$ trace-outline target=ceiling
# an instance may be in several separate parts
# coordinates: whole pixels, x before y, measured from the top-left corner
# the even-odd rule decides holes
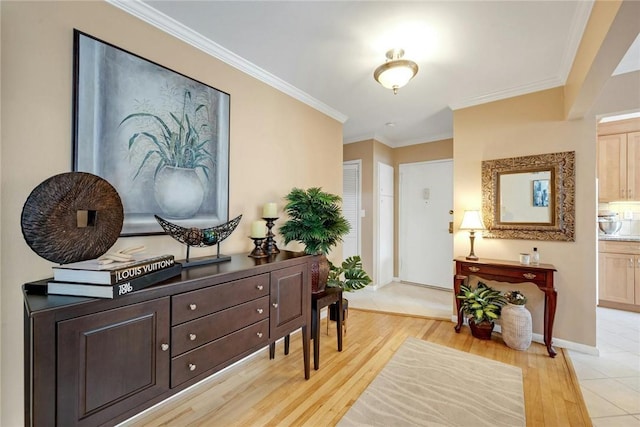
[[[565,83],[592,6],[591,1],[297,1],[158,1],[130,2],[122,0],[108,0],[113,4],[281,90],[344,123],[343,139],[345,143],[374,138],[390,146],[395,147],[449,138],[453,136],[452,110],[559,86]],[[395,47],[404,48],[406,57],[419,64],[419,73],[396,95],[373,80],[373,70],[385,60],[385,51]],[[637,57],[623,59],[622,72],[640,68],[640,41],[634,47]]]

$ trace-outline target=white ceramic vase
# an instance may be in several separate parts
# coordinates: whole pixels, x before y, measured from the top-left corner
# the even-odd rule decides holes
[[[517,350],[525,350],[529,348],[532,340],[532,320],[531,315],[527,308],[523,305],[509,304],[502,308],[501,315],[501,329],[502,337],[506,345]]]

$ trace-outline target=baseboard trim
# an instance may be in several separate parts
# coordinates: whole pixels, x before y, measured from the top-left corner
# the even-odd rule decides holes
[[[583,353],[596,356],[599,356],[599,351],[597,347],[574,342],[553,337],[552,342],[554,347],[558,347]],[[537,343],[544,344],[544,337],[542,334],[534,333],[532,335],[532,341]],[[494,332],[501,333],[501,326],[497,324],[495,326]],[[451,319],[451,323],[457,323],[457,316],[452,314]],[[464,325],[468,324],[465,320]]]

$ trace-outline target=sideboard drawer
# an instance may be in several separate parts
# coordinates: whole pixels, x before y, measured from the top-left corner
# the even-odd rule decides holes
[[[545,284],[547,280],[547,275],[552,273],[538,270],[534,271],[522,271],[526,270],[527,266],[523,265],[516,268],[510,268],[507,266],[499,266],[481,265],[474,263],[459,262],[460,274],[467,276],[474,275],[487,274],[504,277],[504,281],[508,281],[510,279],[518,279],[521,281],[529,281],[536,284]],[[501,280],[497,278],[493,280]]]
[[[258,298],[269,295],[269,274],[262,274],[256,276],[206,288],[173,296],[172,299],[172,326],[198,318],[232,306],[240,304]]]
[[[261,298],[190,321],[173,327],[171,334],[171,353],[173,357],[231,333],[235,331],[269,317],[269,297],[266,296]]]
[[[174,387],[211,369],[241,354],[254,347],[268,343],[269,339],[269,320],[266,319],[197,348],[181,355],[173,358],[171,364],[171,387]]]

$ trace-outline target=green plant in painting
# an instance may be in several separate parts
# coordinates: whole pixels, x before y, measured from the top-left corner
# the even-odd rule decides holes
[[[147,126],[146,130],[137,131],[131,135],[128,141],[129,152],[137,145],[150,142],[150,146],[146,152],[136,172],[134,179],[140,174],[146,164],[155,162],[154,179],[163,167],[168,166],[190,169],[200,169],[208,180],[211,167],[215,164],[214,158],[207,148],[211,140],[200,135],[210,135],[209,129],[207,105],[203,104],[193,105],[191,92],[185,88],[183,96],[182,109],[179,113],[169,112],[170,120],[169,124],[158,115],[146,112],[139,112],[128,115],[120,122],[120,126],[131,120],[147,119],[141,123]]]
[[[327,284],[328,287],[337,287],[349,292],[364,288],[366,286],[372,281],[364,269],[363,271],[361,257],[356,255],[349,257],[339,266],[330,263],[330,269]]]
[[[290,218],[280,227],[280,232],[285,241],[285,245],[292,241],[297,241],[305,245],[305,253],[310,254],[326,254],[350,231],[350,225],[343,215],[339,204],[341,200],[340,196],[324,192],[318,186],[307,190],[295,188],[285,197],[287,203],[284,209]]]

